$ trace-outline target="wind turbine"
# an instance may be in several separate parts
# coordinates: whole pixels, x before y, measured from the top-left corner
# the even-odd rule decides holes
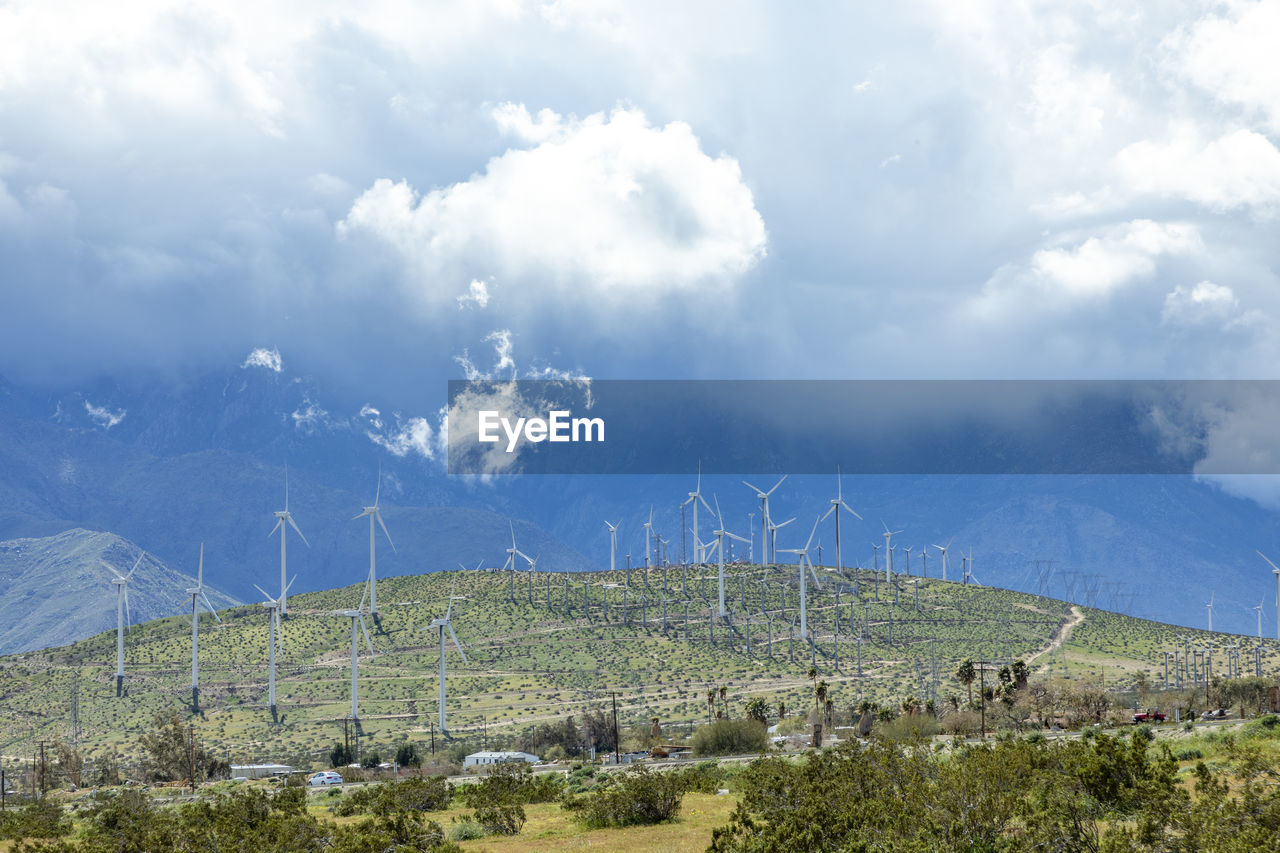
[[[769,498],[787,477],[785,474],[773,487],[766,491],[743,480],[742,483],[756,492],[756,496],[761,502],[761,516],[762,530],[761,547],[762,551],[761,560],[761,566],[769,563],[768,541],[769,511]]]
[[[294,529],[305,544],[309,547],[307,540],[292,518],[288,508],[289,489],[288,484],[288,472],[286,466],[285,475],[285,509],[274,513],[277,523],[269,534],[268,539],[279,529],[281,536],[281,594],[279,598],[281,616],[287,614],[286,563],[286,545],[287,535],[286,524]]]
[[[610,572],[615,570],[616,555],[617,533],[621,523],[621,519],[617,524],[611,524],[605,519],[606,526],[609,530],[610,534]],[[508,554],[514,557],[513,549],[508,549]],[[513,535],[513,547],[514,549],[514,533]]]
[[[746,539],[730,532],[725,529],[723,518],[718,502],[718,497],[715,497],[715,510],[718,522],[718,528],[712,532],[716,537],[715,547],[718,557],[718,596],[719,616],[724,617],[728,614],[725,607],[724,542],[725,537],[741,542],[746,542]]]
[[[1260,551],[1256,551],[1272,568],[1276,580],[1277,622],[1277,638],[1280,639],[1280,568]]]
[[[886,524],[882,521],[882,525],[885,531],[883,535],[885,539],[886,561],[886,582],[892,582],[892,558],[891,537],[899,533],[903,532],[902,530],[890,531]]]
[[[1258,638],[1262,640],[1262,622],[1261,624],[1263,606],[1265,602],[1265,598],[1259,601],[1261,602],[1252,608],[1256,611],[1257,619],[1257,626]]]
[[[376,655],[363,618],[363,608],[368,592],[367,586],[358,608],[353,610],[334,611],[331,615],[345,617],[351,619],[351,719],[358,720],[358,646],[357,622],[364,635],[371,656]]]
[[[192,705],[193,713],[199,713],[198,649],[198,611],[199,603],[202,599],[206,606],[218,622],[222,622],[216,611],[209,602],[203,590],[202,574],[203,570],[203,542],[200,547],[197,586],[186,590],[192,599]]]
[[[948,551],[955,538],[953,536],[944,547],[944,545],[933,545],[934,548],[940,550],[942,562],[942,580],[947,581]]]
[[[265,590],[255,584],[255,588],[266,598],[262,605],[268,610],[269,620],[269,643],[268,650],[269,680],[268,691],[269,707],[273,722],[278,722],[276,695],[276,646],[278,637],[282,647],[282,626],[280,618],[281,600],[272,598]],[[289,582],[287,589],[291,587],[297,576]]]
[[[842,480],[838,466],[837,471],[837,496],[830,501],[831,505],[826,514],[822,516],[822,521],[834,513],[835,517],[835,525],[837,560],[837,571],[842,572],[843,568],[841,546],[840,517],[840,509],[842,508],[860,520],[864,519],[847,505],[842,499]]]
[[[456,586],[456,579],[450,593],[445,617],[432,620],[426,627],[429,629],[434,628],[438,630],[440,655],[439,672],[439,727],[442,734],[447,734],[446,717],[446,652],[445,631],[447,630],[464,663],[468,663],[467,658],[456,636],[451,624],[451,613],[452,601],[456,599],[453,593]]]
[[[650,551],[651,536],[653,524],[653,508],[651,504],[649,520],[642,525],[645,533],[645,568],[647,569],[651,566]]]
[[[377,523],[382,529],[395,554],[396,550],[380,513],[379,503],[381,478],[381,468],[379,463],[378,474],[378,482],[375,493],[375,500],[373,506],[362,507],[362,511],[351,520],[357,520],[365,516],[369,517],[370,568],[367,583],[370,593],[369,598],[372,618],[378,619],[376,575],[376,539],[374,522],[376,518]]]
[[[698,506],[700,502],[711,512],[711,507],[705,501],[701,495],[700,488],[700,463],[699,461],[697,484],[694,491],[688,493],[688,498],[681,506],[693,503],[693,520],[694,552],[695,564],[701,564],[705,562],[705,557],[698,533]]]
[[[1213,632],[1212,623],[1212,612],[1214,597],[1214,593],[1211,592],[1211,600],[1206,606],[1208,610],[1208,630],[1211,634]]]
[[[127,575],[122,576],[112,567],[108,566],[116,578],[112,581],[116,587],[117,597],[117,668],[116,677],[117,697],[122,696],[122,687],[124,672],[124,652],[123,639],[126,620],[131,624],[131,619],[128,615],[127,584],[141,563],[146,552],[142,552],[133,567]]]
[[[970,547],[967,559],[967,576],[968,580],[977,585],[981,585],[973,571],[974,559],[972,551],[972,547]]]
[[[802,638],[808,638],[807,625],[807,572],[813,572],[815,582],[820,586],[817,575],[808,557],[808,551],[818,527],[822,520],[820,516],[815,522],[809,538],[804,547],[800,549],[783,549],[783,553],[792,553],[799,556],[800,581],[800,629]]]
[[[774,524],[770,518],[768,525],[770,536],[770,564],[775,562],[777,550],[776,545],[776,534],[778,530],[795,521],[795,517],[778,524]]]

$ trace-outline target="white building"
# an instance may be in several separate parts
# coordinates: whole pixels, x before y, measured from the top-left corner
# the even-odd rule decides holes
[[[482,751],[465,756],[463,768],[467,769],[493,765],[506,762],[522,761],[532,764],[537,764],[541,759],[537,756],[526,752],[510,751]]]
[[[293,768],[289,766],[280,764],[253,764],[249,765],[231,765],[231,777],[236,778],[244,778],[251,779],[282,775],[286,775],[293,772]]]

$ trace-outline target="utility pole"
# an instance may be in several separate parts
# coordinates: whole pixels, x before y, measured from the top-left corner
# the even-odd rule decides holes
[[[610,691],[612,701],[613,715],[613,724],[615,739],[615,766],[620,766],[620,744],[617,711],[616,692]]]
[[[46,760],[45,749],[46,741],[41,740],[38,742],[39,750],[39,797],[43,798],[47,788],[46,773]]]

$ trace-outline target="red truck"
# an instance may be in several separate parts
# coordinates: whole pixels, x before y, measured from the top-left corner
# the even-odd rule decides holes
[[[1149,711],[1132,714],[1132,722],[1136,724],[1152,722],[1156,723],[1160,723],[1164,722],[1166,718],[1164,713]]]

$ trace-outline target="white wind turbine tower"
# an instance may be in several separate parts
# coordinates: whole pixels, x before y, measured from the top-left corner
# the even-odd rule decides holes
[[[449,598],[445,617],[432,620],[428,625],[428,629],[434,628],[438,630],[440,656],[439,669],[439,728],[442,734],[447,734],[446,715],[446,679],[447,675],[445,631],[447,631],[464,663],[469,663],[451,624],[451,609],[453,600],[457,597],[453,593],[456,583],[456,579]]]
[[[712,532],[716,537],[715,548],[717,552],[718,560],[718,615],[724,618],[727,614],[725,606],[725,579],[724,568],[725,554],[724,541],[725,537],[741,542],[748,542],[745,538],[741,537],[726,530],[718,503],[718,497],[715,497],[715,510],[719,528]]]
[[[117,594],[117,666],[116,679],[117,697],[122,696],[122,686],[124,674],[124,646],[123,639],[128,607],[127,590],[127,584],[141,563],[146,552],[142,552],[133,567],[127,575],[122,576],[112,567],[108,566],[115,577],[113,581]],[[131,623],[131,617],[126,620]]]
[[[193,713],[199,713],[198,649],[199,602],[203,601],[210,613],[214,614],[216,621],[221,622],[220,618],[208,600],[203,590],[202,576],[203,572],[203,542],[200,549],[197,584],[195,588],[189,588],[185,591],[192,597],[192,703]]]
[[[799,556],[800,585],[800,632],[802,638],[808,638],[807,625],[807,582],[808,572],[812,572],[816,584],[821,588],[817,574],[808,558],[808,552],[821,520],[820,516],[816,521],[809,538],[804,547],[800,549],[782,549],[783,553],[792,553]]]
[[[262,605],[268,610],[269,620],[269,637],[268,656],[269,678],[268,691],[269,707],[273,722],[278,722],[276,694],[276,648],[278,638],[282,648],[282,627],[280,617],[280,599],[274,599],[264,590],[255,584],[255,588],[266,598]],[[296,577],[290,581],[288,588],[292,586]]]
[[[362,507],[362,511],[351,520],[357,520],[368,515],[369,521],[370,569],[367,582],[370,593],[369,597],[372,617],[376,620],[378,616],[377,600],[376,551],[375,518],[395,553],[396,549],[380,513],[379,501],[380,495],[381,469],[379,463],[378,476],[378,483],[375,493],[375,500],[373,506]]]
[[[882,521],[882,525],[885,531],[883,535],[885,539],[886,561],[886,582],[892,582],[892,558],[891,537],[900,533],[904,530],[890,531],[886,524]]]
[[[610,572],[614,571],[616,563],[616,555],[617,533],[621,523],[621,519],[617,524],[611,524],[605,519],[606,526],[609,530],[610,536]],[[513,533],[513,549],[508,549],[509,561],[514,559],[514,535]]]
[[[831,505],[826,514],[822,516],[823,520],[835,513],[835,525],[837,560],[837,571],[841,572],[843,568],[841,546],[840,513],[841,507],[859,520],[863,520],[861,516],[853,510],[842,499],[842,485],[839,466],[837,472],[837,496],[830,501]]]
[[[953,536],[944,547],[944,545],[933,545],[934,548],[940,550],[942,563],[942,580],[947,581],[948,551],[951,545],[955,541]]]
[[[307,540],[292,518],[288,508],[289,491],[288,484],[288,473],[286,467],[285,476],[285,509],[274,513],[277,523],[269,534],[268,539],[279,529],[281,537],[281,580],[280,584],[281,594],[279,598],[281,616],[287,613],[286,564],[286,545],[287,535],[286,524],[294,529],[305,544],[309,547]]]
[[[681,507],[693,503],[693,516],[694,558],[695,565],[705,563],[705,557],[702,544],[698,534],[699,527],[698,522],[698,506],[700,502],[711,512],[711,507],[705,501],[701,495],[700,488],[700,463],[699,461],[696,489],[688,494],[688,498]]]
[[[770,561],[768,546],[768,531],[770,519],[769,514],[769,497],[788,476],[784,475],[773,487],[766,491],[743,480],[743,484],[755,491],[757,497],[761,502],[761,522],[762,526],[761,549],[761,565],[767,565]]]
[[[1260,551],[1256,552],[1272,567],[1276,582],[1277,620],[1277,638],[1280,639],[1280,568]]]
[[[1257,628],[1258,638],[1262,640],[1262,612],[1265,602],[1265,598],[1259,601],[1261,602],[1252,608],[1256,611],[1257,619]]]
[[[367,586],[358,608],[353,610],[335,611],[331,615],[346,617],[351,620],[351,719],[358,720],[358,645],[357,622],[365,638],[371,656],[376,655],[367,628],[363,619],[363,608],[368,591]]]
[[[776,532],[780,529],[795,521],[795,516],[783,522],[775,525],[770,518],[768,525],[770,535],[770,561],[771,565],[775,561],[777,552],[776,543]]]
[[[645,565],[646,569],[650,567],[651,563],[650,550],[651,536],[653,524],[652,518],[653,514],[653,508],[651,504],[649,516],[649,520],[642,525],[645,535]]]
[[[967,557],[966,579],[974,584],[981,585],[973,571],[974,559],[972,549],[972,547],[970,547]]]
[[[1214,593],[1211,592],[1211,600],[1206,606],[1208,610],[1208,630],[1211,634],[1213,632],[1212,623],[1212,612],[1214,597]]]

